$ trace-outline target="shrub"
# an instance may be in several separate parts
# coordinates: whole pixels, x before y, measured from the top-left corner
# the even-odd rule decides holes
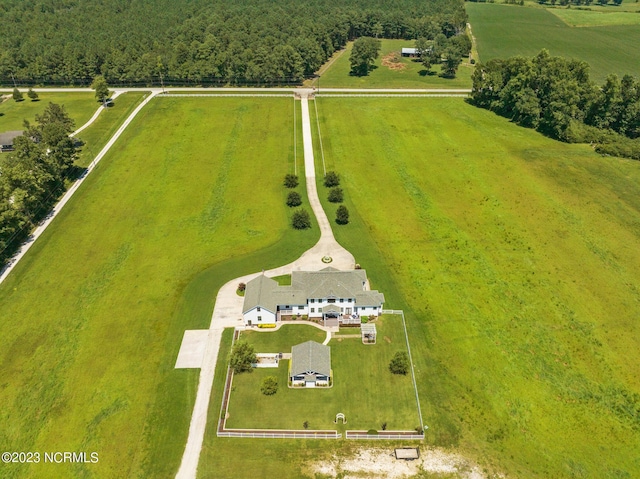
[[[340,180],[339,176],[336,172],[332,171],[328,171],[330,172],[327,172],[324,178],[324,183],[325,187],[335,187],[339,185],[340,184]]]
[[[378,433],[379,432],[375,429],[370,429],[367,431],[367,435],[377,435]]]
[[[261,390],[262,394],[267,395],[272,395],[276,393],[278,389],[278,385],[277,378],[273,376],[268,376],[263,379],[261,385]]]
[[[406,375],[409,370],[409,360],[408,355],[405,351],[400,351],[395,354],[390,363],[389,366],[390,371],[394,374],[399,374]]]
[[[336,212],[336,222],[341,225],[346,225],[349,221],[349,213],[347,208],[343,205],[339,206]]]
[[[387,428],[387,422],[383,422],[381,426],[381,428],[384,432]]]
[[[12,96],[14,101],[18,102],[23,100],[23,94],[17,89],[19,88],[15,88],[14,87]]]
[[[235,373],[239,373],[253,370],[252,369],[252,363],[257,363],[257,358],[253,347],[244,341],[239,341],[234,345],[229,362],[231,369],[232,367]]]
[[[303,423],[303,427],[305,430],[309,428],[309,423],[308,421],[304,421]]]
[[[242,282],[238,284],[237,290],[241,292],[244,292],[246,289],[246,284]]]
[[[287,174],[284,179],[284,186],[288,188],[293,188],[297,187],[299,183],[298,178],[296,175],[291,174]]]
[[[293,207],[299,206],[302,204],[302,200],[300,195],[297,191],[293,191],[288,194],[288,195],[286,203],[288,206]]]
[[[309,213],[303,209],[299,209],[295,211],[292,217],[292,227],[299,230],[311,228],[311,221]]]
[[[339,203],[343,202],[343,197],[344,197],[342,188],[337,187],[332,189],[331,189],[328,196],[328,201],[332,202],[333,203]]]
[[[28,97],[33,101],[37,101],[38,99],[39,98],[37,93],[31,88],[30,87],[27,93]]]

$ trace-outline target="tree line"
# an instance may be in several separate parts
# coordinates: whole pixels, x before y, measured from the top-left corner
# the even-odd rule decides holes
[[[65,188],[65,180],[73,170],[77,154],[74,142],[68,135],[73,131],[74,123],[69,117],[63,106],[50,103],[41,115],[37,115],[33,125],[25,121],[25,129],[23,135],[14,139],[14,152],[0,154],[0,265],[4,264],[13,254],[29,233],[48,212]]]
[[[89,84],[96,75],[103,75],[109,84],[191,83],[298,82],[311,75],[338,49],[348,41],[363,36],[382,38],[434,38],[438,33],[450,37],[464,29],[466,18],[463,0],[313,0],[192,0],[186,3],[167,0],[0,0],[0,15],[3,19],[3,33],[0,37],[0,83],[7,85],[40,83]]]
[[[471,102],[477,106],[489,109],[523,126],[534,128],[547,135],[566,142],[591,142],[598,152],[636,159],[640,159],[640,82],[631,75],[626,75],[621,79],[615,74],[609,75],[602,86],[597,85],[589,78],[589,66],[586,62],[550,56],[549,51],[543,50],[532,59],[518,56],[504,60],[495,59],[483,64],[477,64],[472,76],[473,84]]]

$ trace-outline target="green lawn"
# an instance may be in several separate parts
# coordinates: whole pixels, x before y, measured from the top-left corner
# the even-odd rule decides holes
[[[78,138],[83,141],[83,145],[80,150],[78,162],[77,160],[78,165],[84,167],[88,166],[124,121],[146,96],[146,93],[136,92],[129,92],[121,95],[113,101],[112,106],[104,110],[92,124],[78,135]]]
[[[93,93],[45,93],[39,92],[39,101],[32,102],[25,94],[25,101],[17,102],[10,98],[5,101],[0,103],[0,132],[10,130],[22,130],[24,119],[34,123],[36,114],[41,114],[50,102],[63,105],[71,118],[75,121],[76,128],[80,127],[90,119],[100,105],[96,101]]]
[[[393,52],[400,52],[402,47],[413,47],[415,42],[411,40],[389,40],[383,39],[381,53],[375,63],[376,67],[367,77],[358,77],[349,75],[350,69],[349,57],[353,43],[349,42],[345,50],[321,75],[318,82],[317,78],[313,83],[316,87],[351,88],[470,88],[472,68],[469,64],[463,63],[459,68],[456,78],[450,79],[439,76],[439,66],[435,67],[432,75],[424,75],[424,69],[421,64],[410,58],[402,58],[401,64],[406,67],[402,70],[393,70],[381,64],[383,57]]]
[[[570,27],[548,9],[509,6],[494,4],[483,4],[466,2],[466,7],[477,45],[481,61],[487,61],[493,58],[505,58],[516,55],[533,56],[545,47],[552,54],[587,61],[591,66],[592,78],[601,84],[609,73],[640,75],[640,49],[632,46],[640,44],[640,25],[622,25],[576,28]],[[588,15],[594,12],[584,12],[579,15]]]
[[[301,324],[285,324],[279,330],[267,329],[256,331],[246,331],[241,333],[241,339],[253,345],[257,353],[275,353],[282,352],[287,353],[291,352],[291,347],[297,344],[311,340],[322,343],[326,337],[325,331],[312,326]]]
[[[193,98],[187,99],[157,98],[144,109],[58,217],[0,288],[0,362],[3,378],[0,382],[0,443],[9,451],[98,451],[100,462],[94,465],[54,466],[48,464],[3,466],[3,477],[172,477],[176,471],[186,442],[199,371],[173,369],[184,330],[209,326],[216,290],[232,277],[288,263],[318,240],[317,226],[306,232],[291,231],[282,176],[293,169],[292,99]]]
[[[418,416],[411,376],[395,375],[388,370],[389,361],[397,351],[406,351],[406,341],[401,316],[385,316],[377,321],[378,339],[376,345],[364,345],[359,338],[335,339],[328,342],[331,349],[331,366],[333,373],[333,388],[293,389],[287,387],[289,361],[282,361],[277,369],[265,368],[234,376],[227,427],[236,428],[302,429],[303,423],[308,420],[310,429],[337,429],[333,421],[338,411],[346,415],[348,429],[379,429],[385,421],[389,430],[411,430],[420,424]],[[309,326],[288,326],[275,333],[252,333],[251,342],[258,338],[257,352],[289,352],[292,345],[311,339],[321,342],[324,338],[315,337],[311,330],[321,331]],[[260,390],[261,379],[273,375],[278,378],[279,390],[274,396],[264,396]],[[308,329],[303,337],[295,330]],[[273,346],[268,345],[272,338]]]
[[[217,438],[215,433],[220,415],[221,404],[228,362],[228,357],[231,347],[232,330],[226,329],[224,333],[216,367],[212,396],[207,417],[207,428],[196,477],[213,479],[247,477],[287,477],[296,478],[314,476],[308,472],[310,462],[341,452],[348,453],[353,447],[353,443],[337,442],[325,440],[293,440],[281,439],[270,441],[262,439],[238,438]]]
[[[640,377],[636,374],[640,358],[640,280],[640,254],[635,246],[640,242],[640,163],[598,156],[588,146],[559,143],[457,99],[318,99],[327,167],[339,171],[352,221],[335,229],[337,238],[367,271],[373,287],[385,293],[387,307],[405,310],[429,444],[450,447],[509,477],[639,477],[637,454],[640,449]],[[332,218],[332,212],[319,185],[320,197]]]

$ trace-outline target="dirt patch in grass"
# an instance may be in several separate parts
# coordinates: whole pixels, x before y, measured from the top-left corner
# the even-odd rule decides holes
[[[406,69],[406,65],[401,62],[401,54],[398,52],[393,52],[383,57],[382,61],[382,65],[392,70],[396,70],[398,71]]]
[[[486,478],[478,465],[458,454],[449,452],[442,449],[422,449],[419,459],[411,461],[396,460],[392,448],[362,448],[349,457],[336,457],[329,461],[324,461],[312,465],[313,472],[320,475],[327,475],[331,477],[356,478],[364,477],[397,479],[412,477],[423,471],[432,474],[445,475],[453,474],[457,477],[468,479],[482,479]]]
[[[391,343],[391,339],[389,337],[385,336],[384,335],[384,339],[387,343]]]

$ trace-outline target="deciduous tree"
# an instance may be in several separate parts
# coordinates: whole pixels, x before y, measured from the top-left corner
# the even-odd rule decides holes
[[[324,183],[325,187],[334,187],[339,185],[340,183],[340,179],[338,174],[334,171],[328,171],[325,175],[324,179]]]
[[[229,363],[231,368],[233,369],[235,373],[247,372],[252,370],[252,364],[257,362],[257,358],[255,352],[254,347],[245,341],[239,341],[233,347]]]
[[[409,368],[410,364],[408,354],[403,351],[398,351],[394,356],[390,362],[389,367],[390,372],[394,374],[405,375],[409,372]]]
[[[346,225],[349,221],[349,212],[345,205],[340,205],[337,210],[336,213],[336,222],[341,225]]]
[[[286,204],[291,207],[296,207],[301,205],[302,201],[301,197],[299,193],[295,191],[293,191],[288,194]]]
[[[311,228],[311,219],[309,214],[305,209],[300,209],[295,211],[292,217],[292,227],[299,230]]]
[[[372,68],[376,59],[379,55],[381,44],[380,40],[369,37],[361,37],[354,41],[350,57],[351,70],[351,74],[357,76],[366,76]]]
[[[95,96],[97,100],[102,102],[104,107],[108,106],[106,102],[110,95],[109,87],[103,75],[99,75],[94,78],[93,84],[92,82],[91,88],[95,90]]]

